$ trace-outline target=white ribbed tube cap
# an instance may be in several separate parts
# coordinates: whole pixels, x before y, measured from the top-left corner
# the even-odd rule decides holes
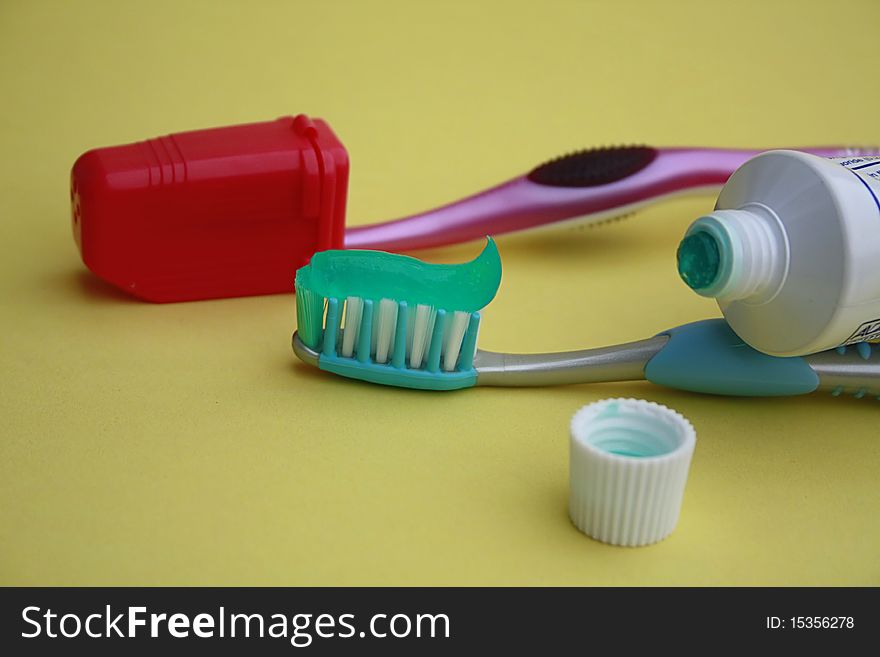
[[[583,407],[572,417],[570,445],[570,486],[569,511],[572,521],[581,531],[598,540],[615,545],[638,546],[654,543],[670,535],[677,523],[691,459],[696,443],[695,430],[689,421],[678,413],[660,404],[636,399],[606,399]]]

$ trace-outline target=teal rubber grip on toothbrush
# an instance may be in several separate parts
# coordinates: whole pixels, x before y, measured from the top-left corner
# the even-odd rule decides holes
[[[755,350],[738,337],[722,319],[710,319],[677,327],[658,334],[669,336],[668,342],[648,362],[644,370],[646,379],[654,384],[695,392],[739,396],[784,396],[805,394],[815,391],[819,386],[819,377],[802,357],[774,357]]]
[[[394,367],[390,365],[379,365],[368,363],[362,363],[353,358],[345,358],[335,355],[321,355],[318,364],[319,369],[339,375],[382,385],[426,390],[445,391],[466,388],[475,386],[477,381],[477,371],[472,367],[464,371],[444,372],[433,372],[428,370]]]

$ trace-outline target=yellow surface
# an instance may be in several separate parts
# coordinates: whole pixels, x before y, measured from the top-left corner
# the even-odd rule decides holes
[[[289,349],[295,301],[287,295],[160,306],[129,300],[84,271],[69,231],[68,168],[83,150],[188,129],[308,113],[329,120],[352,154],[349,224],[396,216],[460,197],[576,147],[633,142],[733,146],[879,142],[876,49],[878,2],[522,2],[240,2],[4,2],[0,6],[0,286],[2,390],[0,399],[0,582],[6,584],[542,584],[880,584],[880,406],[874,401],[817,397],[736,401],[631,384],[433,394],[355,384],[298,365]],[[673,251],[687,224],[714,201],[701,197],[658,205],[624,222],[594,230],[498,240],[506,270],[499,295],[484,315],[480,345],[493,350],[561,350],[642,338],[670,326],[717,314],[713,303],[688,292],[675,274]],[[567,421],[579,405],[610,396],[643,397],[672,406],[694,421],[698,442],[679,527],[669,539],[643,550],[607,547],[581,535],[567,522]],[[480,248],[474,244],[422,253],[433,261],[464,261]]]

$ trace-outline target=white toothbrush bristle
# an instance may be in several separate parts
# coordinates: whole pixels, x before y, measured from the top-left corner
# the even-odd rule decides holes
[[[406,347],[405,352],[407,357],[406,362],[409,363],[409,356],[412,352],[413,337],[416,313],[411,310],[407,315],[406,340]]]
[[[348,297],[345,302],[344,325],[343,338],[341,352],[341,356],[350,358],[354,355],[354,350],[359,332],[363,308],[363,299],[356,297]]]
[[[443,348],[443,370],[448,371],[453,371],[457,363],[464,335],[467,330],[470,314],[462,311],[454,311],[452,319],[448,324],[445,336]]]
[[[375,341],[375,360],[379,363],[387,363],[389,352],[395,336],[398,311],[398,305],[395,301],[388,299],[382,299],[379,304],[378,308],[378,312],[374,315],[375,319],[373,336]]]
[[[415,317],[411,334],[411,346],[409,350],[409,367],[416,369],[420,368],[430,343],[436,312],[434,308],[428,305],[422,304],[418,304],[416,308]]]

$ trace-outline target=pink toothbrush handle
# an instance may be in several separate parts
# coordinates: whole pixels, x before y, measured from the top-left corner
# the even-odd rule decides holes
[[[761,150],[691,148],[667,148],[659,149],[633,148],[647,154],[648,163],[638,170],[606,183],[589,182],[587,186],[561,186],[536,182],[532,178],[539,169],[477,194],[432,210],[389,222],[349,228],[345,236],[345,248],[403,251],[446,245],[478,239],[483,237],[536,228],[571,219],[594,221],[627,213],[669,195],[709,191],[723,185],[735,169]],[[879,149],[851,148],[831,146],[795,149],[827,157],[880,153]],[[590,166],[595,166],[605,152],[598,151],[591,154]],[[626,149],[607,149],[607,154]]]

